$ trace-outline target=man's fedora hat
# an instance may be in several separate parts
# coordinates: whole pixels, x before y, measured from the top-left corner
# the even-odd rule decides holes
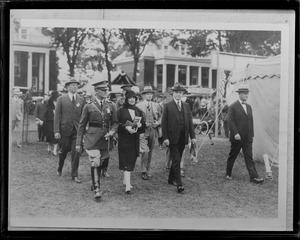
[[[19,88],[16,88],[13,90],[14,94],[18,94],[19,95],[23,94],[22,91],[21,92]]]
[[[241,84],[236,92],[240,93],[243,92],[250,92],[250,91],[247,85],[243,84]]]
[[[108,81],[106,80],[102,80],[98,82],[97,82],[91,85],[95,87],[93,88],[96,90],[100,89],[98,90],[107,90],[109,89],[108,85]]]
[[[143,92],[142,90],[141,94],[149,93],[153,93],[154,95],[155,92],[152,88],[151,86],[145,86]]]
[[[186,93],[187,91],[185,87],[181,84],[179,83],[175,83],[173,87],[172,86],[171,91],[175,92],[182,91]]]
[[[65,83],[65,87],[66,87],[70,84],[75,83],[78,85],[80,85],[80,82],[76,80],[76,79],[72,77],[72,79],[71,77],[69,81]]]

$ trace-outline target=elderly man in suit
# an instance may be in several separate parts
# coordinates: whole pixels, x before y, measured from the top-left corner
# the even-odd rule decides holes
[[[158,128],[161,123],[161,109],[158,103],[152,102],[153,95],[155,91],[153,91],[151,86],[145,86],[143,91],[141,93],[143,96],[144,101],[142,101],[135,105],[142,111],[145,118],[146,126],[145,133],[140,135],[140,143],[141,161],[141,165],[142,179],[147,180],[153,176],[150,173],[150,167],[152,156],[152,152],[155,145],[156,139],[158,136]]]
[[[186,90],[181,84],[175,83],[172,89],[173,96],[173,100],[172,100],[165,104],[162,119],[162,130],[163,134],[164,144],[169,147],[172,160],[172,164],[171,169],[169,173],[168,183],[177,186],[177,192],[181,194],[184,190],[182,183],[180,171],[180,164],[185,145],[187,145],[190,137],[193,144],[197,142],[196,141],[192,119],[192,115],[190,107],[188,103],[182,101],[181,99]]]
[[[38,136],[39,142],[44,141],[44,140],[46,136],[46,131],[44,121],[45,123],[45,115],[47,111],[48,107],[48,102],[49,96],[46,94],[44,94],[44,96],[42,100],[36,104],[35,111],[35,118],[38,128]],[[49,153],[49,148],[48,151]]]
[[[17,145],[20,149],[22,146],[22,128],[24,109],[24,101],[19,97],[23,94],[22,93],[18,88],[13,90],[13,95],[11,108],[11,116],[12,126],[12,130],[13,132],[15,128],[16,129],[17,137]]]
[[[61,150],[59,154],[59,165],[57,171],[58,176],[61,176],[64,163],[68,152],[71,151],[71,172],[72,180],[78,183],[81,183],[81,181],[78,177],[78,173],[79,161],[80,154],[75,150],[75,145],[77,133],[79,122],[85,102],[82,98],[77,95],[77,91],[80,84],[75,78],[71,78],[64,86],[68,89],[68,93],[58,98],[57,103],[55,108],[54,123],[54,128],[55,138],[60,140],[60,146]]]
[[[241,149],[243,150],[244,157],[247,169],[250,176],[250,182],[258,184],[263,182],[264,180],[258,177],[258,174],[256,170],[252,155],[252,146],[254,134],[253,120],[252,109],[250,105],[246,102],[248,98],[249,92],[250,92],[247,85],[241,85],[237,91],[236,91],[239,95],[239,99],[235,102],[229,106],[229,110],[228,114],[230,137],[231,147],[228,159],[227,158],[226,178],[231,181],[232,177],[232,171],[234,163]]]
[[[95,194],[95,199],[101,198],[100,185],[100,181],[101,165],[107,164],[103,167],[107,168],[109,156],[109,150],[113,148],[112,136],[117,131],[118,123],[116,112],[117,110],[115,104],[107,98],[108,92],[108,86],[107,81],[101,81],[93,84],[95,91],[95,99],[90,103],[85,105],[80,121],[77,135],[76,146],[76,151],[81,152],[82,142],[86,127],[88,126],[84,139],[84,148],[89,156],[91,164],[92,190]]]

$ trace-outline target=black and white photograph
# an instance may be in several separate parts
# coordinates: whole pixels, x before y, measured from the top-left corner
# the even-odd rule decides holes
[[[9,27],[9,140],[8,177],[8,230],[36,231],[47,230],[153,230],[238,231],[293,231],[294,193],[294,91],[295,12],[287,10],[250,10],[116,9],[11,9]]]

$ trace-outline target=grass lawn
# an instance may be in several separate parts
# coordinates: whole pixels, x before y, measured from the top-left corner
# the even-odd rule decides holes
[[[87,156],[80,158],[79,176],[83,182],[79,185],[70,179],[70,154],[66,159],[62,176],[58,177],[56,173],[58,158],[48,154],[46,142],[37,142],[37,132],[30,132],[28,144],[19,149],[13,144],[11,150],[9,179],[10,201],[10,217],[111,217],[126,218],[130,217],[139,218],[248,218],[276,218],[278,211],[278,168],[272,168],[274,181],[265,180],[264,184],[258,185],[249,182],[249,177],[243,157],[239,155],[234,166],[232,180],[225,180],[225,174],[226,162],[230,147],[229,139],[214,139],[215,144],[211,146],[208,140],[205,141],[198,155],[198,163],[192,162],[187,152],[185,156],[185,171],[186,177],[182,179],[185,187],[185,194],[177,194],[176,187],[167,184],[168,174],[165,170],[165,149],[161,150],[155,146],[152,164],[152,170],[153,178],[147,181],[141,179],[140,170],[140,159],[137,160],[136,168],[132,175],[133,194],[125,195],[125,188],[122,182],[123,173],[118,169],[118,162],[117,149],[112,150],[109,168],[110,178],[101,178],[101,187],[104,193],[101,202],[95,202],[91,190],[90,164]],[[256,163],[257,171],[261,177],[265,177],[265,168],[263,164]],[[203,142],[204,136],[200,135],[197,140],[199,145]]]

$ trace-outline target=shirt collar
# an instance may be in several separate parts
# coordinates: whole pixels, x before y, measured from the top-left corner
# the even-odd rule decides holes
[[[239,98],[238,100],[243,107],[243,100],[242,102]],[[245,100],[244,103],[246,103]]]
[[[76,93],[72,94],[71,92],[68,92],[68,94],[72,102],[73,95],[74,96],[76,101],[77,98],[77,94]]]

